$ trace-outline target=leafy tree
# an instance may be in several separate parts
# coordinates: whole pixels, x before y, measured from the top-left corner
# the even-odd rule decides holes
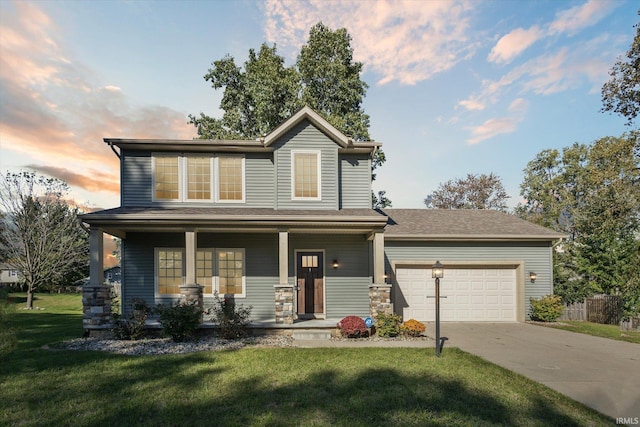
[[[386,196],[386,191],[378,191],[377,196],[376,195],[376,194],[372,192],[372,205],[374,209],[381,209],[392,206],[392,202]]]
[[[2,179],[0,186],[0,201],[5,211],[3,219],[5,230],[4,243],[11,262],[21,274],[27,288],[27,308],[33,308],[33,296],[36,291],[56,283],[80,268],[86,268],[88,261],[88,247],[86,235],[82,229],[77,218],[78,209],[67,204],[63,197],[68,193],[68,185],[60,180],[37,176],[31,172],[7,173]]]
[[[562,243],[554,255],[555,288],[557,293],[563,296],[564,302],[572,302],[597,292],[614,293],[620,291],[624,294],[635,274],[633,269],[637,262],[638,233],[640,227],[640,133],[633,132],[617,137],[604,137],[589,145],[575,144],[560,151],[555,150],[544,150],[528,163],[520,192],[527,202],[516,209],[518,215],[531,221],[568,234],[568,240]]]
[[[489,175],[483,174],[478,175],[474,174],[469,174],[464,178],[451,180],[440,184],[438,188],[423,201],[428,208],[445,209],[492,209],[502,211],[506,211],[507,208],[506,201],[509,197],[506,192],[499,177],[491,172]]]
[[[224,89],[220,107],[224,112],[222,118],[213,118],[202,113],[198,116],[189,115],[190,123],[195,126],[199,137],[203,139],[253,139],[266,134],[304,105],[309,105],[337,129],[355,140],[369,140],[369,117],[364,111],[362,104],[368,85],[359,77],[364,64],[353,61],[353,50],[351,46],[351,37],[345,29],[332,30],[320,22],[311,28],[307,43],[302,47],[295,66],[286,67],[282,56],[278,55],[276,47],[263,43],[257,54],[254,49],[249,49],[249,57],[242,68],[237,66],[234,58],[228,55],[212,64],[213,66],[204,77],[216,90]],[[386,161],[384,153],[378,149],[371,164],[374,171]],[[380,200],[373,194],[374,204],[390,203],[389,199]]]
[[[610,71],[611,79],[603,85],[601,92],[603,105],[602,112],[614,112],[621,115],[627,119],[627,125],[631,125],[640,112],[640,24],[635,24],[636,33],[630,48],[626,54],[626,59],[619,58]]]

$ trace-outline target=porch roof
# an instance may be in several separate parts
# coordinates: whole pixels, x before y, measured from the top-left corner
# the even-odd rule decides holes
[[[343,232],[364,234],[383,230],[387,222],[387,216],[372,209],[308,210],[279,210],[268,208],[243,208],[185,207],[119,207],[81,215],[79,219],[93,227],[102,228],[105,232],[120,237],[125,237],[127,232],[136,231],[180,231],[191,230],[211,232],[275,232],[280,231],[316,233],[332,233]]]
[[[556,241],[569,236],[521,219],[516,216],[492,210],[480,210],[416,209],[385,209],[380,212],[388,216],[388,224],[385,230],[385,240],[414,241]]]

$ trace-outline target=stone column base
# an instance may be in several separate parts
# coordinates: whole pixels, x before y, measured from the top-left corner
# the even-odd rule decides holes
[[[294,291],[293,286],[286,284],[288,285],[278,285],[274,286],[275,290],[275,322],[278,324],[293,324],[293,309]]]
[[[374,284],[369,287],[370,311],[370,316],[375,318],[379,313],[386,314],[393,314],[393,305],[391,301],[391,285],[383,284],[378,285]]]
[[[107,329],[111,327],[111,297],[110,295],[111,287],[107,285],[84,285],[82,291],[83,313],[83,326],[85,330],[94,329]]]

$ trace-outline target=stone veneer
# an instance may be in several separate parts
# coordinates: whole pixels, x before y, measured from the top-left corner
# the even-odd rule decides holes
[[[275,322],[278,324],[293,324],[293,310],[294,290],[292,285],[275,285]]]
[[[179,286],[181,298],[181,302],[188,303],[196,302],[195,303],[203,312],[204,310],[203,286],[196,284],[191,284],[187,285],[181,285]]]
[[[85,285],[82,292],[83,312],[83,326],[85,331],[96,330],[105,330],[111,328],[111,298],[110,294],[111,288],[109,285]]]
[[[370,317],[376,317],[379,313],[388,314],[393,314],[393,305],[391,302],[391,285],[388,285],[373,285],[369,286],[370,312]]]

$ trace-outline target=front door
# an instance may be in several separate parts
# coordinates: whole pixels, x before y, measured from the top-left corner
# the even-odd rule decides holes
[[[297,313],[299,318],[314,318],[316,315],[324,313],[324,305],[323,256],[323,252],[298,252],[296,261],[298,298],[297,299]]]

